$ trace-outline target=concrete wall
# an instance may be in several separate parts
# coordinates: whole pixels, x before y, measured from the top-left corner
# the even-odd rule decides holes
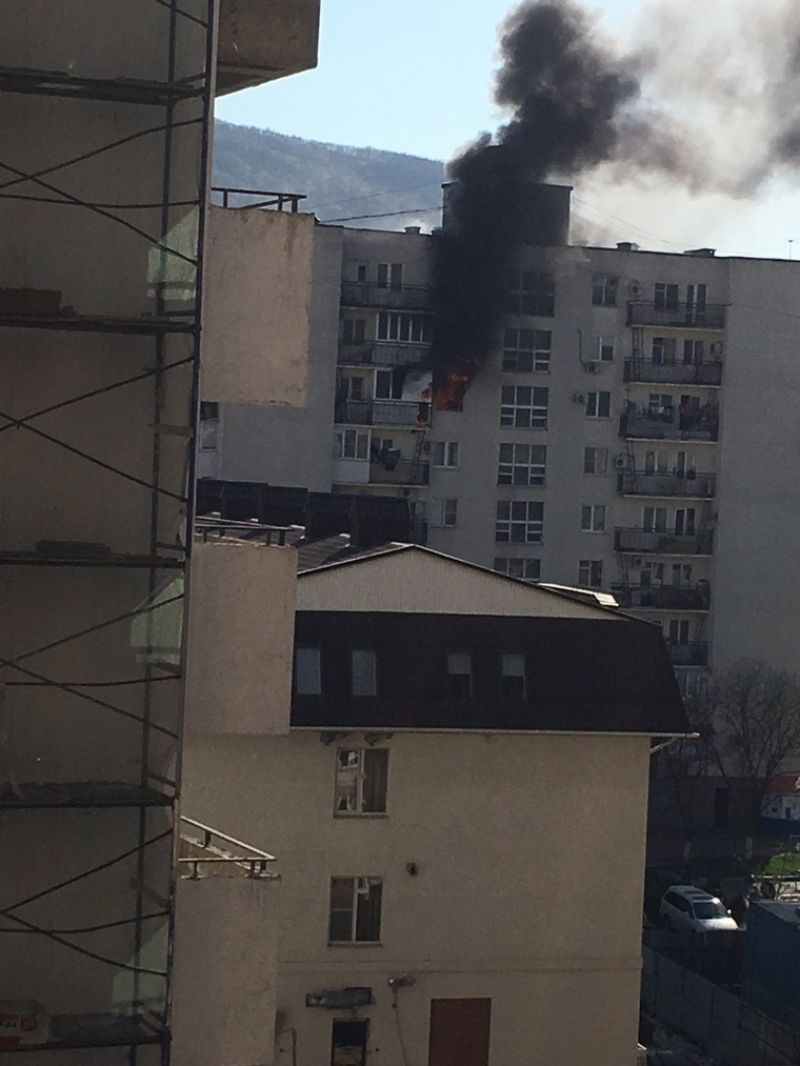
[[[262,0],[220,0],[218,60],[218,92],[229,92],[316,67],[320,9],[320,0],[273,0],[266,6]]]
[[[279,917],[277,910],[278,887],[270,881],[250,878],[239,870],[231,875],[180,879],[177,884],[173,1008],[174,1012],[172,1062],[177,1066],[269,1066],[273,1063],[275,1019],[277,940]]]
[[[209,542],[196,544],[191,567],[192,593],[189,622],[189,640],[186,730],[257,735],[288,732],[291,690],[296,572],[296,552],[291,548],[267,547],[250,542]]]
[[[283,904],[279,958],[278,1006],[285,1026],[297,1029],[299,1064],[328,1061],[332,1018],[348,1015],[304,1006],[306,992],[355,985],[371,986],[375,1003],[357,1013],[370,1021],[370,1049],[387,1066],[402,1066],[397,1027],[399,1021],[410,1062],[426,1062],[431,997],[488,996],[492,998],[491,1066],[532,1061],[562,1066],[587,1060],[599,1066],[622,1066],[635,1061],[638,1006],[640,919],[649,741],[635,738],[523,737],[400,734],[377,741],[389,749],[388,813],[385,817],[337,818],[332,814],[337,743],[364,744],[359,733],[326,744],[316,731],[281,738],[189,737],[184,793],[194,815],[279,854]],[[330,876],[381,876],[384,882],[381,945],[327,947]],[[409,973],[417,979],[414,987],[400,991],[399,1011],[392,1010],[388,978]],[[279,1042],[278,1063],[291,1063],[289,1038]],[[416,877],[406,871],[411,861],[417,865]]]

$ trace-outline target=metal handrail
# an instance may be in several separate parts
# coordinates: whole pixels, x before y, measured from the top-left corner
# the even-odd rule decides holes
[[[307,198],[306,194],[299,194],[280,191],[252,189],[223,186],[211,186],[211,193],[222,193],[222,205],[225,209],[231,206],[229,200],[232,195],[240,196],[263,197],[267,198],[256,203],[238,204],[239,209],[264,208],[273,208],[281,212],[287,204],[291,213],[298,213],[300,201]]]
[[[273,878],[277,876],[268,870],[268,864],[278,861],[276,856],[195,820],[181,815],[181,825],[189,826],[199,831],[200,840],[182,833],[182,838],[188,843],[206,849],[215,848],[220,851],[225,851],[217,842],[233,846],[246,854],[225,854],[210,856],[181,856],[178,860],[180,864],[190,866],[192,870],[190,877],[198,879],[200,864],[213,863],[221,863],[240,866],[247,869],[249,877]]]

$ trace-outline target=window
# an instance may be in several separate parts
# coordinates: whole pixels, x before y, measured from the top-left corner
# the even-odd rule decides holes
[[[695,528],[696,512],[695,508],[678,508],[675,512],[675,521],[674,530],[676,535],[683,535],[692,536],[695,532]]]
[[[401,289],[402,283],[403,263],[379,263],[377,269],[377,286],[381,288]]]
[[[603,476],[607,475],[608,463],[608,449],[590,446],[584,447],[583,473],[588,475]]]
[[[219,402],[202,401],[200,406],[199,446],[201,451],[214,451],[218,448],[219,428]]]
[[[703,362],[705,354],[705,342],[702,340],[684,340],[683,345],[683,361],[684,365],[697,365]]]
[[[393,312],[380,312],[378,316],[378,326],[377,339],[395,341],[417,343],[425,343],[431,340],[431,327],[429,318],[423,315]]]
[[[602,587],[602,577],[603,563],[599,560],[581,560],[579,563],[579,570],[578,583],[580,587],[587,588],[598,588]]]
[[[507,328],[505,332],[502,365],[503,371],[528,372],[549,370],[551,353],[551,331]]]
[[[502,653],[500,667],[500,687],[501,697],[524,699],[526,695],[526,681],[525,658],[522,653]]]
[[[446,527],[455,527],[457,523],[457,513],[458,499],[447,498],[440,501],[441,508],[440,515],[440,525]]]
[[[459,464],[459,442],[433,442],[432,446],[433,464],[435,467],[446,468],[456,468]]]
[[[540,580],[541,559],[526,557],[495,557],[494,562],[494,570],[513,578],[534,582]]]
[[[385,369],[376,370],[375,379],[375,398],[380,399],[401,399],[403,391],[403,376],[394,371]]]
[[[543,485],[545,481],[547,447],[543,445],[504,443],[499,445],[498,485],[536,486]]]
[[[606,509],[605,505],[583,505],[581,508],[581,530],[587,532],[605,532],[605,523]]]
[[[369,452],[369,432],[355,429],[337,429],[335,437],[335,447],[334,452],[336,458],[367,459]]]
[[[472,697],[472,657],[470,652],[448,652],[447,657],[447,696],[452,699],[463,699]]]
[[[520,543],[542,543],[544,502],[534,501],[499,501],[497,505],[495,538],[497,542]]]
[[[331,878],[329,932],[329,943],[378,943],[380,939],[382,884],[381,878],[369,877]]]
[[[673,311],[678,308],[679,288],[677,284],[667,283],[656,283],[654,305],[656,310],[662,310]]]
[[[669,644],[676,645],[686,645],[690,643],[690,622],[686,619],[673,619],[669,621],[667,629],[667,640]]]
[[[368,267],[367,263],[362,262],[355,264],[356,281],[360,282],[367,282],[367,277]]]
[[[587,394],[586,417],[591,418],[609,418],[611,407],[611,393],[606,391],[599,392],[590,392]]]
[[[555,309],[555,280],[553,274],[545,272],[522,271],[513,273],[510,279],[506,305],[507,312],[515,314],[553,317]]]
[[[602,275],[594,275],[592,289],[592,302],[594,306],[600,306],[611,307],[616,306],[617,294],[619,283],[619,278]]]
[[[200,404],[200,420],[219,420],[219,402],[202,401]]]
[[[372,649],[354,649],[351,653],[351,690],[353,696],[375,696],[377,692],[376,652]]]
[[[549,390],[545,388],[520,385],[502,386],[501,395],[501,408],[500,425],[529,429],[547,429],[547,411]]]
[[[335,788],[335,815],[381,814],[386,812],[389,750],[384,748],[340,748],[337,753]]]
[[[320,647],[298,646],[295,651],[295,690],[298,695],[320,695],[322,690],[321,679],[321,652]]]
[[[592,338],[592,342],[589,351],[588,356],[589,362],[610,362],[614,360],[615,350],[615,337],[596,336]]]
[[[364,399],[366,394],[366,377],[363,375],[346,376],[342,375],[339,379],[338,388],[338,392],[339,398],[355,401],[360,401]]]
[[[342,340],[345,345],[364,343],[365,335],[366,320],[362,318],[344,318],[342,322]]]
[[[652,360],[654,364],[659,365],[671,366],[675,364],[676,358],[677,343],[676,338],[654,337],[652,341]]]
[[[645,506],[643,509],[643,518],[642,527],[645,532],[665,533],[667,526],[667,511],[666,507]]]

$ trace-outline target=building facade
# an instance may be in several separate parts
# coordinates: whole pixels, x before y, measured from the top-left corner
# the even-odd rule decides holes
[[[277,991],[278,1027],[276,1063],[329,1062],[336,1066],[427,1064],[434,1066],[495,1066],[528,1061],[619,1066],[636,1062],[645,817],[651,738],[686,731],[687,723],[663,644],[651,627],[617,613],[523,584],[415,546],[399,546],[299,574],[293,697],[282,724],[272,713],[253,719],[249,736],[198,730],[187,736],[185,796],[193,811],[278,852],[281,879]]]
[[[443,410],[430,390],[431,313],[434,237],[408,232],[342,231],[338,342],[313,355],[334,416],[330,486],[335,491],[401,495],[416,518],[415,536],[433,547],[524,579],[612,590],[621,605],[661,626],[685,694],[704,684],[708,670],[750,655],[782,668],[793,666],[794,589],[800,576],[800,535],[792,517],[798,499],[792,470],[798,442],[794,414],[800,383],[795,357],[796,320],[791,309],[800,291],[800,267],[790,262],[717,257],[711,248],[664,255],[622,243],[616,248],[524,248],[520,273],[511,279],[497,344],[467,390],[461,410]],[[263,415],[256,431],[262,444],[231,457],[224,442],[209,468],[224,471],[234,463],[243,476],[295,485],[318,484],[321,467],[304,465],[309,439],[318,435],[320,454],[331,426],[310,409],[297,414],[300,439],[291,471],[255,461],[274,437]],[[222,424],[236,426],[250,416],[225,408]],[[339,366],[333,393],[330,366]]]

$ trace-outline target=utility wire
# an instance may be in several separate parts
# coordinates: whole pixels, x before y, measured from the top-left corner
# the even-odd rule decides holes
[[[325,223],[339,222],[393,217],[412,214],[424,213],[441,210],[441,204],[428,207],[414,207],[403,210],[383,213],[349,216],[329,219],[321,219],[320,222]]]
[[[34,934],[39,933],[60,935],[81,935],[137,923],[138,920],[145,921],[169,916],[169,911],[164,910],[150,913],[140,916],[142,918],[134,917],[83,927],[61,928],[47,928],[38,927],[34,929],[12,927],[0,928],[0,934]]]

